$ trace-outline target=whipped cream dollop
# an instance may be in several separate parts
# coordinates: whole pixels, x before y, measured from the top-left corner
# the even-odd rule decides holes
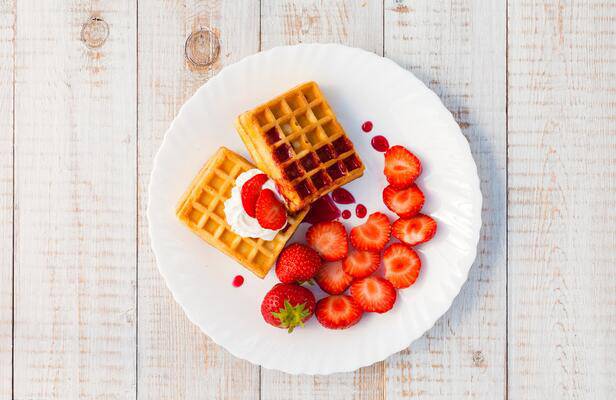
[[[235,185],[232,189],[230,198],[225,201],[224,206],[224,210],[227,222],[233,231],[237,234],[243,237],[259,238],[270,241],[275,237],[278,232],[286,227],[286,222],[283,227],[277,230],[266,229],[261,226],[256,218],[249,216],[243,208],[241,197],[241,191],[244,184],[255,175],[264,173],[258,169],[254,168],[241,174],[236,178]],[[263,184],[262,189],[271,189],[282,204],[286,204],[274,183],[270,178]]]

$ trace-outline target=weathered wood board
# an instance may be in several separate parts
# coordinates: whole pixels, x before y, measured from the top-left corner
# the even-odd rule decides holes
[[[547,1],[509,2],[508,67],[509,187],[508,238],[509,280],[509,398],[542,399],[548,398],[597,399],[613,398],[616,387],[616,188],[616,3],[607,1],[555,2]]]
[[[135,158],[136,148],[136,48],[135,3],[117,2],[94,6],[88,1],[16,1],[15,94],[15,186],[14,395],[16,399],[135,398],[135,380],[136,193]],[[89,21],[100,29],[88,29],[85,43],[81,38],[82,26]],[[103,44],[104,23],[111,29]],[[90,21],[93,16],[102,20]]]
[[[13,99],[15,32],[15,5],[13,0],[0,3],[0,149],[0,367],[0,399],[10,399],[12,391],[12,325],[13,259]]]

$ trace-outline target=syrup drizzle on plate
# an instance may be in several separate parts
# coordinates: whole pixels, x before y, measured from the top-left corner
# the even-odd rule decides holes
[[[353,195],[347,190],[343,188],[336,188],[332,193],[332,197],[334,201],[335,202],[339,204],[350,204],[355,203],[355,199]]]
[[[370,121],[366,121],[362,124],[361,129],[364,130],[362,131],[367,133],[371,131],[373,127],[373,123]]]
[[[244,281],[244,279],[242,275],[236,275],[233,280],[231,284],[235,287],[239,287],[243,285]]]
[[[302,222],[310,223],[311,224],[315,224],[319,222],[332,221],[340,217],[341,213],[339,209],[335,204],[329,195],[326,195],[313,202],[311,206],[309,211]]]
[[[389,145],[388,141],[385,137],[381,135],[377,135],[372,138],[371,143],[372,147],[377,151],[381,152],[385,152],[389,149]]]

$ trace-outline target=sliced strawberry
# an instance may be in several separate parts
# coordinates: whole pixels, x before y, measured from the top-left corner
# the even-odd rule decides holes
[[[346,230],[343,224],[337,221],[331,221],[327,222],[322,222],[312,225],[308,230],[306,234],[306,238],[309,245],[313,247],[321,256],[325,261],[333,261],[340,260],[346,257],[348,250],[348,242]]]
[[[316,282],[322,290],[330,294],[340,294],[346,290],[353,280],[353,277],[347,274],[343,269],[341,261],[332,261],[334,262],[329,262],[322,265],[316,274],[314,278]]]
[[[362,318],[363,311],[359,304],[350,296],[346,295],[335,295],[323,298],[317,303],[315,313],[318,321],[325,327],[329,329],[345,329],[355,324]]]
[[[425,201],[425,196],[415,183],[406,189],[396,189],[390,185],[383,190],[383,200],[388,209],[389,209],[398,215],[403,218],[411,217],[419,212],[423,206]]]
[[[353,246],[358,250],[371,251],[379,251],[385,247],[390,238],[391,228],[388,217],[384,214],[379,212],[375,212],[368,217],[367,221],[363,224],[353,228],[350,234],[350,239]]]
[[[395,288],[406,288],[413,284],[416,280],[419,274],[421,267],[421,260],[415,251],[410,247],[401,243],[394,243],[384,251],[383,257],[383,261],[385,273],[385,277]]]
[[[246,212],[249,216],[254,218],[256,215],[256,205],[262,186],[268,179],[267,175],[263,174],[257,174],[244,183],[241,190],[241,199],[243,207]]]
[[[380,277],[370,276],[354,282],[351,286],[350,291],[351,295],[364,311],[371,312],[384,313],[392,308],[396,300],[396,291],[393,285],[387,280]]]
[[[410,186],[420,174],[422,169],[420,160],[412,153],[404,147],[398,145],[389,148],[385,154],[384,173],[390,185],[401,189]]]
[[[345,273],[355,278],[363,278],[368,276],[378,269],[380,262],[380,254],[377,252],[351,250],[341,265]]]
[[[392,226],[392,233],[394,237],[407,244],[412,246],[429,241],[435,234],[437,230],[437,223],[430,217],[423,214],[418,214],[412,217],[404,219],[399,219],[394,222]]]
[[[276,197],[273,191],[269,189],[263,189],[258,198],[256,206],[256,219],[263,228],[274,230],[281,229],[286,224],[287,220],[286,208]]]

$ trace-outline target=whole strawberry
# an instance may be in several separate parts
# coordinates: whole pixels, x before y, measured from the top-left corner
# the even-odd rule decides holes
[[[302,244],[294,243],[283,249],[277,261],[276,268],[276,274],[280,281],[284,283],[299,282],[307,281],[313,278],[322,263],[321,259],[316,251]]]
[[[296,326],[303,326],[305,321],[311,318],[314,312],[316,302],[314,296],[311,291],[304,287],[293,284],[278,283],[265,296],[261,305],[261,312],[265,321],[269,324],[279,328],[287,329],[290,334]]]

